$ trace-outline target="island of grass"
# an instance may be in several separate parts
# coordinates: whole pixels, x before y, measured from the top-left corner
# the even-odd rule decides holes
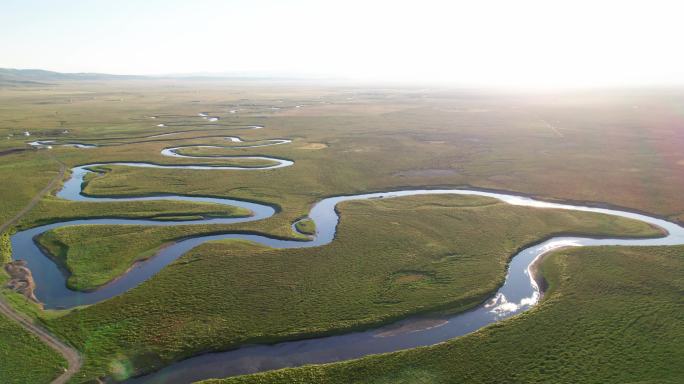
[[[265,172],[220,172],[220,176],[188,170],[131,171],[129,179],[108,177],[90,192],[104,195],[126,186],[141,193],[163,192],[185,194],[199,185],[205,195],[219,195],[232,188],[231,196],[272,202],[283,207],[282,231],[277,235],[286,237],[293,221],[305,213],[311,203],[325,196],[408,186],[441,185],[468,185],[578,201],[599,201],[683,220],[684,201],[681,197],[684,158],[680,151],[681,131],[671,129],[671,122],[680,118],[683,95],[657,89],[625,92],[599,92],[590,98],[580,92],[559,93],[556,98],[484,92],[474,99],[469,91],[412,89],[374,89],[357,94],[351,103],[346,88],[314,87],[283,87],[276,103],[272,92],[249,84],[233,95],[223,87],[196,83],[170,88],[154,83],[143,82],[121,89],[108,84],[54,84],[45,89],[22,87],[2,89],[0,119],[8,123],[0,126],[0,152],[27,148],[22,127],[31,127],[32,138],[101,145],[93,150],[57,146],[50,150],[12,152],[0,157],[0,222],[5,222],[22,209],[59,171],[61,161],[68,167],[98,162],[137,161],[156,163],[226,163],[222,160],[169,158],[159,155],[163,148],[187,145],[232,145],[225,136],[238,136],[250,145],[264,139],[293,138],[301,144],[224,151],[219,154],[264,154],[296,161],[296,165],[264,176]],[[238,115],[225,113],[219,121],[208,125],[197,112],[225,110],[225,105],[247,101],[254,105]],[[568,128],[561,139],[548,123],[555,121]],[[291,209],[282,203],[308,196]],[[329,143],[326,150],[303,150],[316,147],[314,143]],[[64,97],[77,89],[83,97]],[[639,105],[659,105],[663,108],[634,108]],[[424,102],[415,102],[418,94],[425,96]],[[293,108],[302,103],[311,104],[304,108]],[[198,89],[205,96],[197,101]]]
[[[52,196],[48,196],[40,201],[25,217],[18,225],[20,229],[57,222],[79,219],[98,218],[120,218],[162,220],[190,220],[202,218],[227,217],[233,218],[250,216],[252,212],[245,208],[235,206],[211,203],[174,200],[112,201],[106,203],[91,201],[69,201]]]
[[[52,258],[66,268],[70,273],[67,283],[68,287],[75,290],[94,290],[124,273],[134,263],[153,256],[162,245],[175,240],[183,235],[181,227],[167,228],[166,236],[147,237],[149,232],[153,227],[132,225],[98,226],[79,225],[71,227],[60,228],[46,232],[36,238],[37,244]],[[208,203],[199,203],[169,200],[116,202],[104,204],[96,202],[77,203],[53,198],[44,200],[36,209],[36,214],[51,219],[43,219],[44,223],[76,218],[99,217],[115,217],[144,218],[162,221],[171,220],[191,220],[212,217],[247,217],[252,213],[246,208]],[[212,226],[202,225],[205,230]]]
[[[363,358],[345,362],[288,369],[221,380],[209,380],[201,383],[209,384],[350,383],[386,384],[395,383],[680,383],[684,377],[684,367],[682,298],[684,267],[684,247],[605,247],[562,250],[549,255],[542,262],[541,271],[550,286],[541,304],[528,312],[468,335],[438,345]]]
[[[316,226],[314,221],[308,218],[304,218],[299,220],[295,222],[295,227],[297,231],[303,234],[308,235],[315,235],[316,233]]]
[[[240,156],[245,156],[243,152],[235,152],[239,147],[215,148],[199,146],[188,146],[179,148],[173,151],[180,155],[186,156],[205,157],[210,158],[214,157],[219,158],[231,156],[235,158],[229,159],[231,165],[246,167],[261,167],[272,166],[276,162],[265,159],[258,159],[240,158]],[[224,159],[223,161],[228,161]]]
[[[422,312],[459,312],[473,307],[491,295],[503,281],[509,259],[521,247],[558,233],[633,236],[653,236],[661,234],[647,224],[623,218],[590,213],[511,206],[488,198],[460,196],[421,196],[392,199],[347,202],[340,205],[341,218],[336,239],[326,247],[275,250],[243,241],[223,241],[204,244],[192,250],[148,281],[118,297],[44,320],[49,327],[83,352],[85,359],[80,378],[84,381],[113,374],[111,366],[130,366],[129,374],[145,372],[202,352],[224,350],[245,344],[280,341],[366,328]],[[137,241],[153,244],[163,238],[163,228],[152,228]],[[122,254],[125,246],[118,241],[96,235],[111,252]],[[82,244],[68,241],[70,228],[58,235],[78,254],[87,255]],[[93,233],[107,228],[85,227],[77,230]],[[97,259],[90,259],[85,265],[98,264]]]

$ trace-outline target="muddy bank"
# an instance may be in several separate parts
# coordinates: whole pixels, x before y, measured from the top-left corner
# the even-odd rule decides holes
[[[27,265],[26,261],[22,260],[17,260],[9,263],[5,264],[4,269],[9,274],[10,278],[5,287],[21,294],[27,298],[37,303],[39,303],[34,293],[35,288],[36,286],[31,272]]]

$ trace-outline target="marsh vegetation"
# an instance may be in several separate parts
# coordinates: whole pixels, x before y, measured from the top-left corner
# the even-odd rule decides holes
[[[680,361],[684,357],[681,349],[682,335],[681,291],[684,287],[680,277],[684,270],[683,247],[631,248],[604,247],[557,251],[544,259],[542,270],[550,286],[542,305],[526,313],[469,335],[435,346],[370,357],[341,363],[290,369],[222,380],[208,380],[204,384],[329,383],[414,383],[418,382],[445,383],[459,382],[482,383],[504,382],[511,383],[605,383],[644,382],[677,383],[684,374]]]
[[[84,193],[95,196],[117,197],[168,194],[222,197],[256,201],[278,207],[278,214],[268,220],[233,225],[157,227],[123,226],[78,226],[49,231],[36,240],[70,271],[69,287],[91,290],[121,275],[136,261],[181,238],[216,232],[240,231],[301,240],[291,223],[302,233],[316,232],[310,221],[299,221],[316,201],[328,196],[427,186],[492,188],[543,197],[621,206],[683,221],[684,136],[669,123],[681,121],[684,95],[674,91],[575,93],[560,95],[505,95],[439,90],[248,86],[230,83],[173,85],[132,81],[125,92],[111,82],[66,83],[42,88],[0,88],[0,222],[13,218],[65,167],[96,163],[138,161],[151,163],[265,166],[264,160],[226,160],[222,156],[268,156],[296,161],[296,165],[283,169],[239,171],[221,170],[144,169],[109,164],[87,178]],[[44,311],[2,289],[14,306],[30,315],[83,352],[85,366],[73,382],[83,382],[110,375],[123,366],[127,375],[149,371],[197,353],[233,348],[247,343],[279,341],[365,328],[416,313],[465,310],[487,298],[502,281],[508,260],[518,248],[557,233],[634,236],[655,235],[653,228],[626,220],[572,212],[545,211],[507,206],[482,198],[434,196],[346,203],[340,207],[341,221],[336,241],[318,249],[276,250],[240,241],[209,243],[196,248],[132,291],[96,305],[65,311]],[[588,249],[559,252],[542,265],[552,289],[539,309],[443,345],[322,367],[310,367],[230,380],[249,382],[328,381],[395,382],[464,380],[492,382],[495,364],[503,363],[513,381],[609,381],[611,371],[647,380],[674,380],[683,375],[672,362],[679,357],[672,343],[681,339],[676,328],[675,281],[681,247],[645,250]],[[109,217],[163,220],[245,216],[249,212],[231,207],[175,201],[69,202],[51,195],[44,198],[15,225],[18,229],[78,218]],[[60,362],[27,338],[25,349],[11,347],[14,356],[36,356],[47,362],[34,381],[44,381]],[[30,129],[32,139],[98,144],[96,148],[82,149],[55,145],[52,149],[28,149],[23,132]],[[29,371],[34,363],[30,358],[18,358],[7,372]],[[209,159],[173,158],[161,155],[162,149],[180,146],[178,153]],[[288,145],[239,148],[280,138],[293,139]],[[649,292],[657,320],[647,313],[647,298],[636,291]],[[644,354],[649,354],[648,370],[635,369]],[[230,142],[225,136],[239,136],[245,143]],[[197,113],[220,117],[211,123]],[[226,148],[204,148],[199,145],[230,146]],[[658,340],[647,347],[645,339]]]

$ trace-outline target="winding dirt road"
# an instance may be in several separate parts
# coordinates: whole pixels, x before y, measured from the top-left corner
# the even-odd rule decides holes
[[[20,324],[25,329],[37,337],[49,346],[61,354],[66,360],[68,364],[68,369],[64,371],[61,375],[52,381],[53,384],[59,384],[66,383],[74,374],[80,370],[82,364],[80,355],[78,351],[62,342],[46,330],[27,317],[17,312],[0,296],[0,313]]]
[[[70,380],[73,375],[80,370],[82,363],[81,357],[78,351],[64,343],[31,319],[16,311],[0,295],[0,313],[10,319],[15,321],[25,329],[37,337],[64,357],[68,364],[68,368],[62,374],[52,381],[53,384],[63,384]],[[35,206],[45,194],[46,194],[62,180],[65,174],[66,166],[62,163],[55,159],[60,165],[60,169],[59,174],[52,179],[46,187],[39,191],[24,208],[11,219],[0,225],[0,233],[4,231],[19,220]]]
[[[64,177],[66,170],[66,166],[54,157],[52,158],[59,163],[60,167],[59,174],[52,179],[47,186],[37,193],[25,207],[20,211],[12,218],[1,225],[0,226],[0,233],[4,232],[8,228],[13,225],[34,207],[39,202],[41,198],[59,183]]]

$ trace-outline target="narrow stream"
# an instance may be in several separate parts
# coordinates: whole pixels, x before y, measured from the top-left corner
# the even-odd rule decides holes
[[[324,245],[333,240],[338,217],[334,209],[335,205],[343,201],[434,194],[449,194],[482,196],[495,198],[512,205],[540,208],[550,208],[600,213],[640,220],[665,229],[668,233],[666,237],[647,239],[598,239],[578,237],[555,237],[520,251],[511,260],[505,282],[492,299],[472,310],[451,316],[438,317],[414,316],[389,325],[361,332],[265,345],[246,346],[230,351],[204,354],[174,363],[157,372],[126,381],[132,383],[187,383],[210,378],[217,378],[259,372],[281,368],[346,360],[373,354],[431,345],[473,332],[485,326],[512,316],[530,308],[538,302],[540,294],[536,282],[530,277],[529,266],[542,254],[561,247],[614,245],[631,246],[655,246],[684,244],[684,228],[668,221],[632,212],[545,202],[519,196],[473,190],[409,190],[402,191],[335,197],[322,200],[314,206],[308,216],[316,222],[317,234],[313,241],[302,244],[275,240],[257,236],[221,235],[199,241],[194,246],[204,241],[225,238],[242,238],[277,248],[316,246]]]
[[[472,332],[482,327],[517,314],[535,305],[539,298],[539,289],[529,273],[529,267],[535,259],[546,252],[560,247],[613,245],[630,246],[655,246],[684,244],[684,228],[665,220],[637,213],[612,209],[546,202],[516,195],[466,189],[422,189],[374,193],[326,198],[315,204],[308,215],[316,224],[316,235],[309,241],[282,240],[259,235],[229,233],[184,239],[164,248],[151,258],[136,265],[122,277],[93,292],[78,292],[66,288],[66,275],[59,267],[43,254],[33,241],[33,237],[52,229],[80,224],[98,225],[102,224],[164,226],[210,224],[227,224],[266,219],[275,213],[274,208],[266,205],[228,199],[171,195],[124,198],[104,198],[83,196],[81,189],[85,175],[91,172],[88,168],[100,165],[115,165],[136,167],[211,170],[224,169],[253,171],[291,166],[292,161],[265,157],[249,157],[255,159],[274,161],[274,165],[254,168],[192,165],[162,165],[132,162],[81,165],[72,169],[71,177],[57,196],[67,200],[109,202],[114,201],[177,200],[214,203],[242,207],[253,211],[253,216],[238,218],[218,218],[188,221],[163,221],[128,219],[89,219],[68,221],[41,226],[16,233],[11,239],[14,255],[27,261],[37,285],[35,296],[49,308],[69,308],[80,305],[93,304],[121,294],[147,280],[167,265],[195,247],[208,241],[227,239],[244,239],[275,248],[298,248],[323,246],[333,241],[339,218],[335,210],[338,203],[347,201],[422,195],[465,195],[491,197],[512,205],[548,209],[558,209],[600,213],[639,220],[664,229],[669,233],[665,237],[646,239],[598,239],[578,237],[554,237],[540,244],[524,249],[513,257],[504,283],[491,300],[470,311],[447,317],[411,317],[377,329],[340,335],[266,345],[247,346],[224,352],[204,354],[178,362],[152,374],[129,380],[132,383],[187,383],[203,379],[229,376],[308,364],[346,360],[372,354],[430,345]],[[178,157],[175,147],[166,149],[165,155]],[[230,159],[235,157],[217,157]]]

